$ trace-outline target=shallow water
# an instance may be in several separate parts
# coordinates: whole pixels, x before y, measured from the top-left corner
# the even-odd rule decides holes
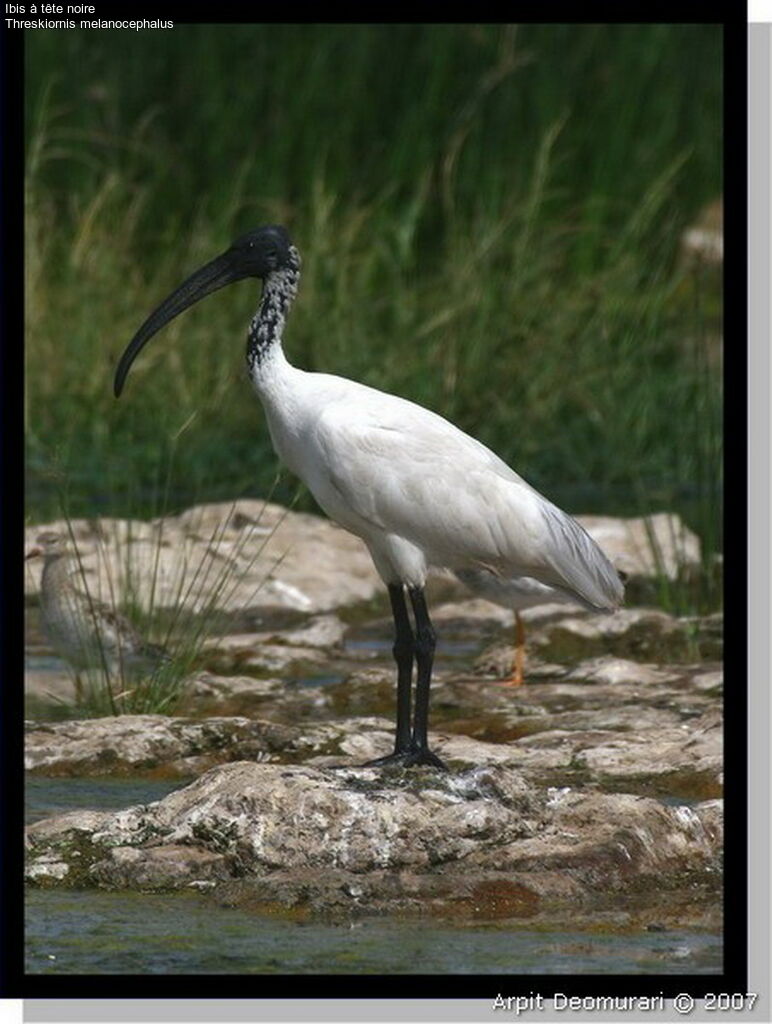
[[[106,810],[116,810],[139,804],[147,804],[161,799],[172,791],[183,788],[189,782],[184,780],[117,779],[109,777],[81,778],[51,778],[39,776],[30,776],[25,780],[26,820],[28,824],[39,819],[79,809]]]
[[[32,891],[27,897],[27,971],[33,973],[313,973],[443,974],[630,973],[639,974],[720,973],[722,949],[716,936],[671,932],[624,936],[575,933],[548,934],[505,927],[453,927],[413,921],[396,923],[381,920],[345,925],[289,922],[215,906],[198,894],[161,895],[91,891]]]
[[[292,922],[218,906],[212,899],[197,893],[163,894],[29,889],[26,900],[26,970],[31,973],[222,973],[532,974],[617,973],[642,974],[721,973],[723,952],[720,935],[680,931],[616,934],[538,931],[506,923],[455,925],[434,922],[374,920],[345,925]],[[28,821],[78,808],[115,809],[159,799],[185,782],[106,779],[54,779],[35,777],[26,783]]]
[[[338,684],[351,673],[373,664],[392,667],[392,627],[390,621],[384,620],[374,625],[370,624],[353,626],[348,631],[342,646],[342,653],[331,655],[331,666],[293,676],[291,669],[284,674],[291,686],[312,687]],[[25,657],[25,672],[36,676],[34,687],[27,678],[25,702],[25,717],[30,720],[45,722],[82,718],[82,711],[72,703],[72,685],[69,667],[65,661],[53,654],[28,653]],[[492,638],[486,631],[452,627],[444,630],[442,640],[442,651],[437,663],[442,667],[459,671],[468,668],[483,646]],[[238,674],[249,675],[249,668],[239,667]]]

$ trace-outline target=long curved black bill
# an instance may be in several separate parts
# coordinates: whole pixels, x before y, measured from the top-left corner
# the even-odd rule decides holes
[[[119,397],[123,389],[126,378],[133,362],[148,340],[166,324],[186,309],[214,291],[249,275],[235,265],[229,250],[205,265],[191,275],[152,312],[139,329],[125,350],[118,365],[114,380],[114,397]]]

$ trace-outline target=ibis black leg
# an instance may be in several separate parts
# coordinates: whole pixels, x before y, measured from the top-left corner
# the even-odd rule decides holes
[[[411,628],[403,585],[389,585],[389,592],[395,625],[394,657],[397,665],[397,719],[395,748],[392,754],[367,762],[367,766],[401,765],[405,767],[424,764],[446,770],[446,765],[428,749],[428,718],[431,675],[436,641],[436,635],[432,626],[422,588],[410,588],[409,593],[415,620],[415,635]],[[417,667],[415,710],[411,729],[411,692],[413,663],[414,659]]]
[[[397,707],[395,753],[402,753],[410,747],[411,731],[411,691],[414,654],[414,638],[408,615],[403,585],[389,585],[389,593],[395,625],[395,640],[392,650],[397,666]]]
[[[391,763],[402,763],[411,750],[411,693],[414,652],[414,638],[408,614],[403,585],[397,584],[388,587],[395,627],[395,638],[392,650],[397,667],[397,711],[395,748],[392,754],[366,763],[371,766],[385,765]]]
[[[428,748],[428,723],[431,676],[436,642],[436,635],[430,619],[424,593],[422,588],[411,588],[409,592],[415,619],[415,652],[417,672],[415,711],[409,764],[427,764],[446,770],[446,765]]]

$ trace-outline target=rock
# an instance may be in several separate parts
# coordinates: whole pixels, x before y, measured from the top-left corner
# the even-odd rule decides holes
[[[526,919],[575,925],[577,913],[616,914],[620,921],[715,920],[720,895],[722,616],[678,618],[644,607],[596,616],[563,604],[528,609],[526,684],[515,689],[498,682],[512,667],[511,611],[476,598],[432,604],[439,640],[432,687],[430,743],[451,771],[356,768],[393,748],[396,693],[391,624],[382,599],[338,617],[329,609],[383,592],[362,546],[318,517],[298,517],[257,501],[229,505],[203,506],[161,524],[108,520],[74,523],[95,583],[128,554],[148,573],[153,551],[170,573],[202,556],[243,576],[232,594],[218,595],[222,636],[209,635],[199,671],[184,681],[183,716],[139,715],[28,725],[26,766],[36,775],[124,775],[196,780],[157,802],[116,812],[77,811],[38,822],[27,831],[29,880],[35,885],[201,890],[222,903],[301,917],[401,912],[473,920]],[[56,667],[44,647],[32,647],[28,681],[64,693]],[[261,543],[297,531],[297,556],[262,563]],[[199,586],[184,600],[194,609],[208,587]],[[331,592],[327,585],[330,559],[339,575]],[[483,642],[498,640],[470,667]],[[435,581],[439,593],[455,595],[451,585]],[[275,572],[260,591],[260,574]],[[173,597],[168,578],[160,590]]]
[[[196,506],[178,516],[145,522],[104,518],[92,521],[74,520],[70,522],[89,588],[97,600],[121,606],[127,590],[144,610],[182,607],[195,613],[211,607],[227,612],[279,607],[314,613],[371,599],[382,587],[367,550],[360,540],[322,517],[289,511],[281,506],[257,500],[245,500]],[[50,529],[68,535],[68,523],[59,521],[26,528],[25,542],[30,547],[38,533]],[[25,576],[26,595],[35,597],[39,589],[39,575],[28,566]]]
[[[589,610],[577,604],[553,602],[523,609],[520,613],[522,619],[527,626],[535,626],[563,618],[569,615],[573,617],[592,614]]]
[[[189,683],[186,692],[186,705],[194,714],[214,713],[236,715],[254,714],[278,722],[318,721],[340,716],[371,715],[394,715],[396,692],[393,669],[372,668],[351,673],[341,681],[314,685],[295,680],[257,679],[247,676],[225,676],[207,672],[198,673]]]
[[[340,647],[347,629],[346,625],[335,615],[329,615],[314,616],[300,627],[280,633],[268,634],[266,638],[292,646],[328,649]]]
[[[197,888],[217,880],[225,880],[230,876],[225,857],[220,853],[180,844],[170,844],[150,847],[142,851],[133,847],[123,846],[108,850],[105,859],[94,864],[91,873],[93,883],[110,888],[132,888],[175,889],[183,886]]]
[[[692,685],[697,691],[711,695],[720,695],[723,691],[723,669],[717,671],[699,672],[692,678]]]
[[[217,672],[230,672],[249,669],[295,676],[305,674],[328,662],[332,652],[340,652],[347,627],[336,615],[314,616],[301,626],[289,630],[228,635],[207,639],[203,645],[208,667]]]
[[[446,914],[464,918],[532,918],[542,910],[574,912],[583,903],[623,896],[626,907],[649,904],[687,875],[694,889],[702,885],[711,900],[717,899],[721,820],[719,802],[672,808],[646,798],[558,789],[535,792],[518,772],[502,767],[477,768],[450,775],[431,770],[382,772],[372,769],[332,769],[238,762],[211,769],[196,781],[156,802],[116,812],[75,812],[35,823],[27,829],[28,879],[33,884],[165,889],[214,885],[231,903],[345,917],[358,913],[403,912]]]
[[[530,636],[530,642],[540,655],[559,663],[572,663],[603,653],[611,653],[620,658],[655,663],[690,662],[699,657],[716,657],[715,643],[706,644],[703,650],[694,620],[677,618],[661,611],[638,608],[623,608],[614,613],[594,616],[561,619]]]
[[[497,642],[487,647],[483,651],[474,661],[472,670],[475,675],[490,678],[503,683],[511,679],[514,668],[514,644],[512,640],[504,643]],[[530,682],[544,678],[559,678],[565,674],[567,668],[561,664],[549,662],[532,653],[534,647],[528,640],[526,648],[525,681]]]
[[[674,723],[665,729],[654,713],[649,728],[634,736],[617,729],[588,724],[538,720],[536,729],[508,743],[483,743],[462,735],[437,740],[436,749],[440,757],[456,766],[495,764],[518,770],[534,785],[596,785],[607,791],[674,797],[693,800],[719,797],[723,790],[723,755],[720,728],[690,730],[682,724]]]
[[[633,684],[644,686],[669,683],[678,678],[681,674],[671,668],[663,667],[608,655],[603,655],[580,663],[568,669],[567,678],[591,683],[616,684]]]
[[[616,788],[623,782],[628,789],[635,781],[646,777],[649,786],[657,779],[659,793],[665,796],[671,793],[670,782],[673,775],[689,775],[704,781],[702,796],[719,796],[721,791],[723,768],[723,718],[716,709],[711,709],[690,723],[656,730],[655,737],[641,732],[616,737],[610,742],[576,754],[575,762],[580,765],[586,765],[601,783],[613,778]],[[700,782],[695,782],[694,789],[700,788]]]
[[[597,708],[549,712],[545,706],[532,705],[518,705],[508,710],[502,707],[476,719],[450,721],[445,724],[446,731],[467,735],[486,742],[511,744],[521,740],[542,736],[547,737],[553,733],[561,735],[561,743],[569,742],[564,737],[574,735],[585,745],[590,734],[608,738],[620,733],[637,732],[643,734],[666,727],[679,727],[684,721],[675,709],[655,707],[644,705],[611,703]]]
[[[137,775],[187,778],[214,765],[247,758],[259,762],[280,760],[288,763],[322,757],[340,760],[364,761],[388,752],[393,746],[393,726],[389,720],[373,717],[342,719],[300,726],[236,717],[209,718],[201,721],[157,715],[126,715],[115,717],[62,722],[44,726],[28,722],[25,751],[25,768],[32,773],[45,776]]]
[[[453,723],[462,731],[432,732],[430,739],[433,749],[456,772],[483,766],[497,765],[519,770],[533,786],[594,783],[606,789],[650,795],[702,799],[722,794],[722,741],[720,716],[713,709],[686,721],[674,711],[646,706],[548,714],[538,707],[525,716],[510,713],[479,720],[476,727],[467,722]],[[46,775],[124,774],[142,772],[151,776],[188,777],[211,766],[249,757],[256,761],[309,762],[319,765],[350,763],[354,767],[393,750],[393,721],[390,717],[358,716],[291,725],[263,720],[224,717],[197,721],[145,715],[57,723],[44,728],[30,726],[27,738],[26,767],[31,771]]]
[[[262,679],[249,676],[225,676],[207,672],[197,674],[186,683],[185,706],[191,714],[198,716],[213,714],[232,716],[256,716],[276,722],[292,722],[329,717],[332,710],[332,702],[326,687],[299,685],[295,682],[274,678]]]
[[[564,605],[562,616],[551,614],[527,629],[525,676],[527,681],[564,677],[569,670],[572,677],[600,681],[604,678],[654,678],[656,673],[674,674],[673,664],[719,660],[723,654],[723,617],[721,613],[702,617],[676,617],[655,609],[639,608],[624,608],[609,614],[566,614]],[[474,673],[500,680],[510,678],[514,660],[514,638],[507,637],[503,643],[499,640],[484,649],[474,662]]]
[[[509,809],[527,805],[525,784],[515,775],[503,774],[495,781],[472,776],[459,779],[431,777],[437,773],[415,773],[384,785],[375,769],[335,771],[238,762],[208,771],[192,784],[151,805],[132,808],[110,815],[88,819],[91,842],[97,847],[144,847],[150,839],[150,846],[180,844],[237,857],[240,871],[279,868],[335,867],[357,872],[413,866],[424,868],[468,853],[478,838],[511,837],[531,830]],[[27,836],[36,851],[52,836],[58,843],[75,829],[83,830],[83,820],[72,814],[31,825]]]
[[[380,668],[363,669],[352,673],[340,682],[324,687],[324,694],[329,700],[332,713],[339,716],[372,715],[394,716],[396,708],[396,682],[393,670]]]
[[[205,645],[205,660],[208,667],[217,673],[252,670],[270,673],[280,673],[284,676],[296,676],[312,671],[327,662],[326,652],[318,648],[272,644],[257,641],[254,634],[232,634],[207,641]]]
[[[32,863],[28,865],[26,879],[33,884],[42,884],[66,880],[69,870],[69,865],[57,855],[44,853]]]
[[[53,775],[79,775],[132,774],[162,769],[164,774],[189,776],[214,764],[246,756],[263,761],[288,742],[287,727],[273,723],[252,721],[245,718],[210,718],[200,721],[156,715],[125,715],[121,716],[46,724],[28,723],[25,741],[25,768],[38,774]]]
[[[675,713],[684,721],[694,718],[715,704],[715,698],[709,694],[701,693],[690,686],[691,675],[687,672],[670,684],[653,683],[645,687],[636,683],[592,684],[563,680],[527,683],[527,693],[521,697],[532,705],[538,705],[551,714],[571,712],[583,712],[594,717],[607,713],[610,709],[622,706],[644,709],[653,708],[666,709]],[[513,704],[521,698],[513,695]]]
[[[432,609],[431,615],[434,626],[444,629],[460,623],[467,627],[473,626],[478,629],[494,626],[511,627],[514,622],[514,611],[508,609],[481,598],[469,598],[465,600],[443,603]]]

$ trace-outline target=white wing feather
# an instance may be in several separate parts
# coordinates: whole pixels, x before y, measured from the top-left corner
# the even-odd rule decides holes
[[[301,474],[329,516],[366,539],[370,530],[401,537],[423,550],[430,564],[451,568],[483,566],[504,576],[530,576],[599,608],[616,608],[624,593],[617,572],[599,548],[578,523],[540,495],[493,452],[438,415],[408,401],[343,379],[328,377],[328,400],[313,422],[313,447],[318,455],[316,467]]]

